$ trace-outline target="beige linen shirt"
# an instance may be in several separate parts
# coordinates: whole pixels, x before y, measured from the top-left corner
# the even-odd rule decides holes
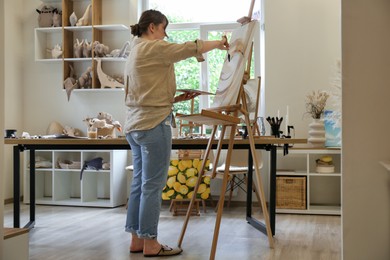
[[[202,49],[203,41],[188,42],[181,44],[172,43],[162,40],[148,40],[136,37],[133,40],[130,46],[130,52],[126,64],[124,76],[126,92],[125,103],[128,108],[126,116],[126,120],[124,129],[126,133],[137,130],[145,130],[152,129],[160,123],[171,113],[176,89],[176,83],[174,71],[174,63],[191,57],[201,55],[200,50]]]

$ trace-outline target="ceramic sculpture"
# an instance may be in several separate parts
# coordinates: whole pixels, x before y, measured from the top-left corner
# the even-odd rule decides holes
[[[112,116],[108,113],[104,112],[100,112],[97,117],[92,118],[88,117],[83,120],[87,125],[88,129],[91,128],[95,128],[97,129],[97,133],[100,138],[111,138],[116,137],[115,130],[116,129],[121,132],[122,131],[122,127],[119,121],[115,121]]]
[[[83,56],[83,44],[84,40],[80,42],[79,39],[75,39],[77,40],[75,41],[73,50],[74,52],[74,58],[82,58]]]
[[[82,43],[82,49],[83,57],[86,58],[90,58],[92,55],[92,42],[89,43],[87,39],[84,39]]]
[[[47,49],[47,51],[51,53],[51,57],[54,59],[56,59],[61,58],[61,57],[63,53],[61,46],[58,44],[56,44],[53,49]]]
[[[42,6],[41,10],[36,9],[39,15],[38,16],[38,23],[39,27],[51,27],[53,24],[53,10],[56,9],[51,6],[43,5],[45,6]]]
[[[67,95],[68,102],[70,99],[70,97],[71,93],[76,86],[78,85],[76,79],[74,77],[74,70],[72,66],[70,65],[69,64],[70,71],[70,75],[64,81],[64,87],[66,91]]]
[[[68,126],[65,126],[63,130],[63,134],[70,136],[81,136],[81,131],[79,129]]]
[[[81,75],[77,81],[78,87],[79,88],[91,88],[92,86],[92,77],[91,72],[92,74],[92,68],[90,67],[88,67],[86,71]]]
[[[46,134],[49,135],[62,134],[64,130],[64,128],[59,122],[55,121],[54,121],[50,123],[46,131]]]
[[[101,86],[101,88],[124,88],[124,84],[121,83],[116,80],[103,72],[101,63],[101,59],[97,59],[97,72],[98,78],[100,82]]]
[[[90,4],[89,4],[85,12],[84,11],[84,15],[77,21],[76,26],[86,26],[90,25],[90,24],[91,10],[92,5]]]
[[[129,41],[126,41],[122,47],[121,49],[116,49],[112,51],[111,50],[110,56],[114,57],[125,58],[128,56],[127,48],[129,47],[130,43]]]
[[[52,26],[55,27],[61,27],[62,25],[62,11],[59,11],[56,7],[53,11],[52,22]]]
[[[77,18],[78,19],[74,11],[70,16],[69,18],[70,24],[71,26],[75,26],[77,22]]]
[[[92,45],[92,49],[94,50],[94,56],[97,57],[106,57],[109,52],[109,47],[103,44],[98,41],[94,41]]]

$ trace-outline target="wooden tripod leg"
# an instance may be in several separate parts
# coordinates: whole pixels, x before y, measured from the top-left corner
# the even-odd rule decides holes
[[[223,179],[220,196],[218,204],[218,209],[217,213],[215,226],[214,233],[210,255],[210,260],[214,260],[215,258],[216,251],[218,239],[221,220],[224,204],[224,199],[228,180],[229,176],[229,170],[231,158],[232,151],[233,149],[235,132],[236,128],[236,125],[232,125],[231,128],[230,136],[226,158],[225,165],[225,169]],[[220,142],[222,139],[222,137],[220,137]],[[224,129],[227,126],[223,126]]]
[[[251,127],[248,127],[248,135],[250,142],[250,146],[256,174],[256,178],[260,195],[261,206],[263,213],[264,216],[266,229],[270,248],[274,248],[274,242],[271,229],[269,216],[265,198],[265,196],[263,188],[262,180],[259,169],[259,163],[256,154],[256,150],[254,145],[254,141],[253,134]],[[245,120],[247,125],[249,125],[250,121],[248,114],[245,114]]]
[[[211,150],[212,144],[215,138],[215,134],[217,130],[217,126],[214,126],[213,129],[211,136],[208,143],[204,158],[203,157],[202,163],[201,170],[198,175],[198,179],[194,189],[193,195],[190,201],[187,211],[186,216],[178,242],[178,247],[181,247],[182,243],[186,230],[193,206],[196,199],[196,195],[202,180],[202,175],[204,174],[204,170]]]

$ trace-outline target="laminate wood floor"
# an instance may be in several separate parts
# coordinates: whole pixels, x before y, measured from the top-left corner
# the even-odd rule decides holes
[[[36,209],[36,225],[30,232],[30,260],[37,260],[85,260],[89,259],[102,260],[143,259],[143,254],[129,254],[128,248],[130,239],[130,235],[124,231],[124,227],[126,211],[124,207],[110,209],[78,207],[44,206],[38,205]],[[276,222],[275,249],[269,249],[267,237],[248,224],[245,219],[245,207],[233,207],[224,210],[217,249],[216,259],[238,259],[243,260],[248,259],[321,260],[330,260],[341,259],[341,220],[339,216],[300,215],[277,214]],[[202,212],[200,216],[191,217],[183,243],[183,253],[171,259],[200,260],[209,259],[212,238],[216,214],[212,208],[208,208],[207,213]],[[168,245],[176,246],[185,216],[172,216],[167,206],[164,204],[160,219],[159,230],[159,241]],[[4,212],[4,225],[10,228],[13,224],[12,214],[13,210],[13,204],[6,204]],[[22,225],[28,221],[28,205],[22,205]]]

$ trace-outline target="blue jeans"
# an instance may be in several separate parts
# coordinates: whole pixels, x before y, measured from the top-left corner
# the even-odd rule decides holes
[[[171,115],[153,129],[141,131],[134,131],[127,134],[126,138],[131,147],[133,162],[133,176],[129,198],[125,230],[133,234],[137,234],[139,238],[152,239],[156,239],[162,198],[161,199],[162,191],[166,183],[170,159],[172,141],[171,128]]]

